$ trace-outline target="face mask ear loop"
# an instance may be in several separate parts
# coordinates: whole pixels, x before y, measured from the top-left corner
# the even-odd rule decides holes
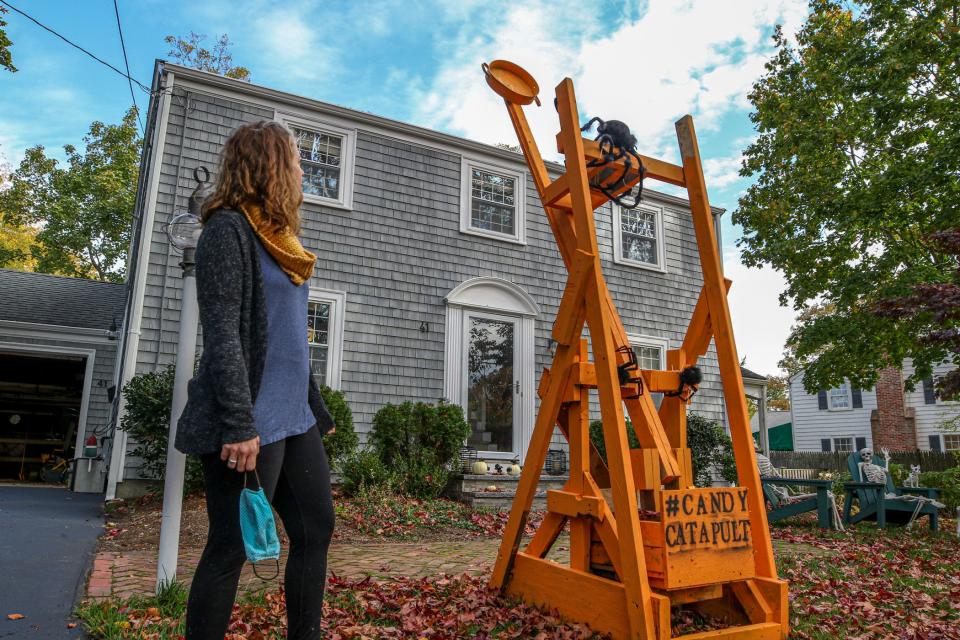
[[[279,576],[280,570],[279,563],[279,559],[274,559],[276,566],[276,570],[274,576],[266,577],[260,576],[257,570],[257,563],[251,563],[251,566],[256,577],[262,581],[266,582],[274,580]]]
[[[257,489],[262,488],[262,484],[259,478],[258,472],[254,469],[253,473],[255,477],[257,484]],[[246,487],[248,483],[247,480],[249,472],[244,472],[244,486]]]

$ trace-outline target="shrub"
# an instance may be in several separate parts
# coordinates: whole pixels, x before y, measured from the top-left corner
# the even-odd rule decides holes
[[[170,367],[165,369],[137,375],[125,385],[122,392],[125,402],[125,412],[120,423],[120,428],[129,434],[136,444],[131,454],[142,461],[141,472],[149,478],[163,481],[165,470],[171,406],[173,391],[174,369]],[[202,470],[198,457],[187,455],[185,478],[185,490],[192,491],[202,487]]]
[[[326,386],[321,386],[320,390],[326,405],[335,423],[336,429],[334,433],[324,436],[324,444],[331,466],[339,468],[340,463],[347,457],[355,452],[359,443],[359,439],[354,429],[351,409],[346,401],[345,394],[341,391],[336,391]]]
[[[382,461],[375,451],[369,450],[362,450],[351,453],[340,461],[341,489],[347,496],[354,496],[377,489],[391,490],[393,486],[393,475],[391,471]]]
[[[596,448],[602,460],[606,463],[607,459],[603,434],[603,424],[601,420],[595,420],[590,423],[589,431],[591,442]],[[626,420],[629,449],[640,449],[640,443],[634,431],[630,420]]]
[[[944,515],[948,517],[953,517],[960,503],[960,465],[944,471],[940,471],[924,472],[920,474],[920,486],[936,488],[941,489],[939,501],[945,505],[947,511]]]
[[[732,441],[718,422],[710,420],[698,414],[690,413],[687,419],[687,440],[691,453],[695,485],[699,487],[710,487],[712,482],[712,475],[711,470],[715,470],[727,482],[737,482],[736,466],[732,450]]]
[[[433,499],[439,497],[446,487],[450,476],[450,471],[448,467],[436,463],[428,457],[422,457],[418,456],[399,463],[394,472],[394,481],[397,485],[397,489],[405,495],[420,499]]]
[[[394,487],[400,492],[419,498],[436,497],[446,488],[451,462],[458,459],[459,450],[470,431],[460,407],[442,402],[437,405],[406,402],[399,405],[387,404],[378,411],[374,418],[370,441],[374,451],[384,466],[392,471]]]

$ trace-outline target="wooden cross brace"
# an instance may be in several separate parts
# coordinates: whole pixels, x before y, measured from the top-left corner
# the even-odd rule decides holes
[[[572,81],[566,78],[555,88],[561,128],[556,141],[565,158],[566,174],[551,181],[520,104],[504,99],[569,275],[552,333],[558,345],[551,368],[544,371],[538,390],[542,400],[512,508],[491,579],[491,586],[555,606],[567,615],[622,638],[670,638],[670,605],[724,597],[737,602],[752,626],[738,628],[737,635],[709,637],[782,638],[786,633],[786,586],[776,575],[729,313],[726,296],[731,281],[724,279],[692,121],[688,115],[676,124],[683,167],[641,156],[648,177],[688,189],[704,282],[681,347],[667,352],[667,371],[640,371],[644,393],[625,400],[617,368],[628,360],[629,341],[602,274],[593,211],[609,199],[590,187],[590,180],[600,169],[586,164],[601,153],[596,142],[582,138]],[[648,567],[643,536],[663,535],[660,523],[640,521],[638,490],[656,502],[662,490],[694,490],[686,440],[686,405],[682,397],[665,397],[658,411],[649,392],[678,388],[680,372],[706,353],[711,340],[715,340],[737,464],[740,495],[749,512],[753,564],[735,582],[672,590],[663,566]],[[570,444],[570,478],[563,490],[547,492],[548,514],[524,552],[518,549],[554,428],[559,428]],[[589,389],[598,390],[607,463],[602,463],[589,435]],[[566,523],[570,525],[570,567],[544,560]],[[642,448],[630,451],[627,438],[624,407]],[[640,179],[635,170],[618,191],[628,191]],[[585,324],[589,332],[589,344],[581,337]]]

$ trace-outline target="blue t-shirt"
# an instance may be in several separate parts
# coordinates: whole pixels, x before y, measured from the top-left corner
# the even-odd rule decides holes
[[[263,279],[267,317],[267,339],[266,358],[260,387],[253,409],[254,421],[263,446],[307,431],[317,422],[308,404],[310,367],[309,362],[309,346],[307,340],[307,319],[309,288],[306,284],[299,286],[295,285],[258,240],[257,245]]]

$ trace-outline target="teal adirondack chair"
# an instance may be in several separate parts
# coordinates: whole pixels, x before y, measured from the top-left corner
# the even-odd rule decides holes
[[[775,522],[790,517],[813,511],[817,512],[818,526],[823,529],[833,528],[833,510],[830,505],[828,492],[832,486],[832,482],[828,480],[810,480],[779,478],[761,478],[764,496],[771,506],[771,510],[767,512],[768,522]],[[785,500],[774,490],[774,486],[793,487],[809,487],[815,489],[815,495],[794,500]]]
[[[859,465],[861,458],[859,452],[853,452],[847,459],[848,467],[853,481],[844,484],[847,492],[843,516],[845,522],[851,524],[867,520],[875,520],[880,528],[884,528],[888,522],[895,524],[906,524],[916,509],[917,503],[913,501],[886,497],[887,493],[902,496],[913,494],[936,500],[939,496],[940,489],[921,487],[917,488],[905,487],[895,487],[888,472],[886,484],[869,483],[861,476]],[[938,510],[933,504],[924,504],[916,517],[928,516],[930,529],[935,532],[938,528]],[[885,468],[886,462],[882,456],[874,455],[874,463]],[[853,500],[858,502],[859,512],[855,515],[851,515]]]

